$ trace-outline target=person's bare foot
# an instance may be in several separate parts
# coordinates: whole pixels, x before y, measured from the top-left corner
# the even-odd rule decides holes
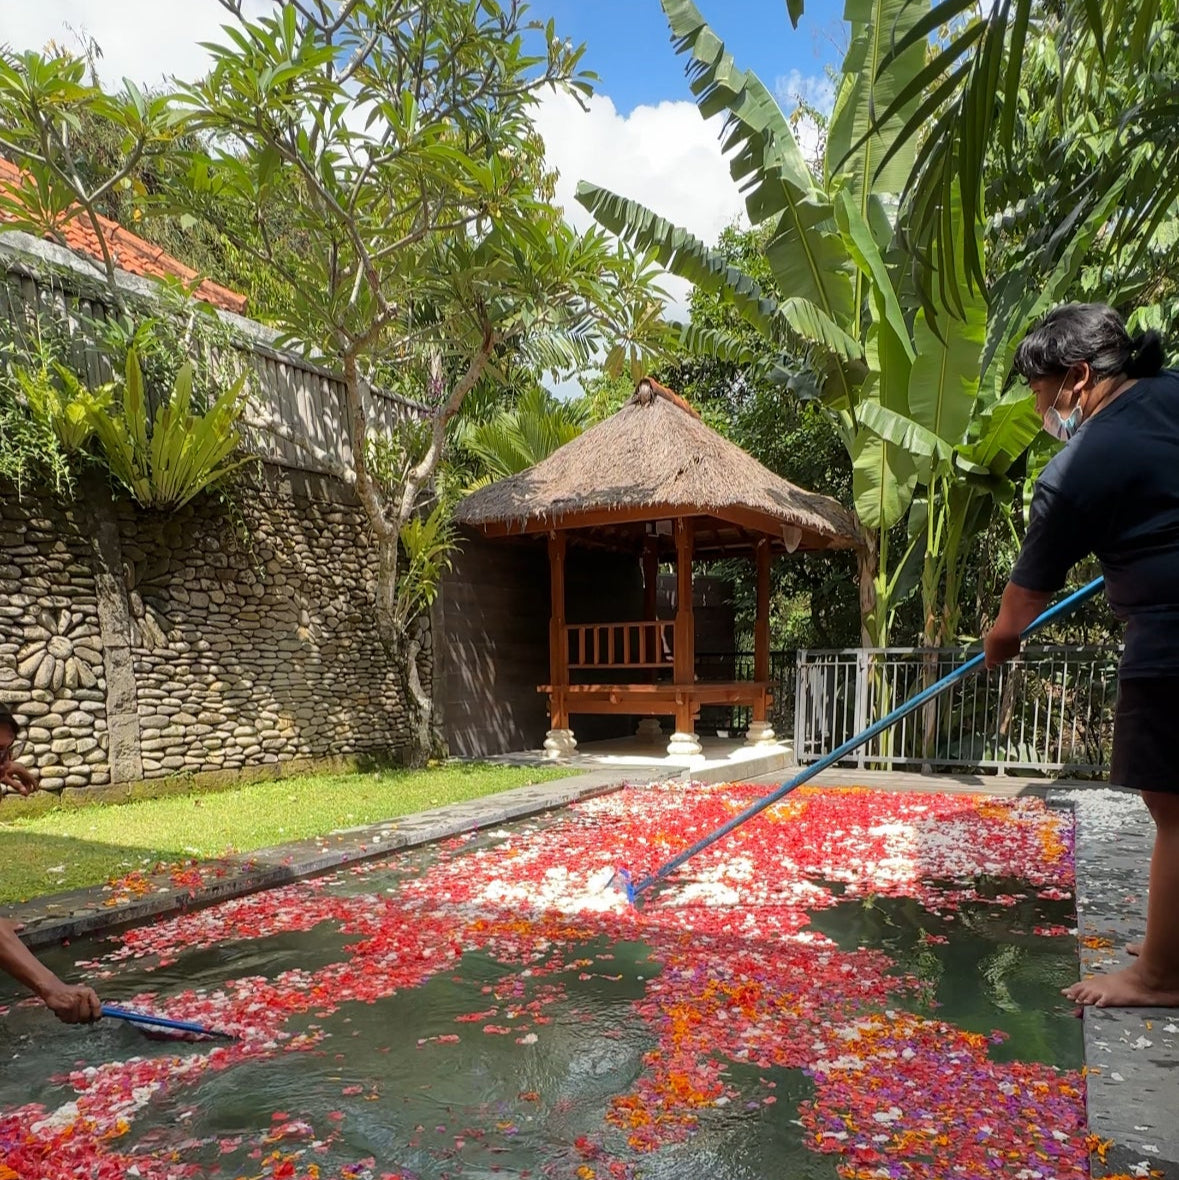
[[[1127,943],[1125,947],[1126,953],[1132,956],[1138,956],[1141,954],[1143,946],[1143,942],[1139,941]]]
[[[1062,990],[1064,995],[1075,1003],[1100,1007],[1179,1007],[1179,979],[1163,984],[1144,979],[1140,961],[1120,971],[1088,978]]]

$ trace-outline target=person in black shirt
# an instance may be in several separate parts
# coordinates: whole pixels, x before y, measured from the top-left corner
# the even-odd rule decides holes
[[[1041,613],[1077,561],[1095,553],[1104,571],[1106,596],[1116,616],[1125,623],[1124,653],[1120,664],[1110,777],[1112,784],[1140,791],[1156,825],[1144,943],[1129,949],[1139,957],[1124,970],[1083,980],[1064,990],[1073,1001],[1100,1006],[1179,1006],[1179,783],[1172,740],[1179,727],[1179,372],[1163,371],[1163,348],[1156,332],[1131,339],[1119,314],[1101,304],[1067,304],[1052,311],[1020,342],[1014,368],[1032,387],[1046,430],[1067,444],[1047,465],[1035,486],[1024,542],[1005,589],[998,618],[983,641],[988,669],[1019,654],[1021,631]]]

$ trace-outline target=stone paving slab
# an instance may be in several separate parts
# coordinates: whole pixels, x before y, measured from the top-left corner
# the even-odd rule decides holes
[[[0,916],[25,924],[21,937],[32,949],[83,936],[123,927],[174,912],[193,909],[335,869],[342,865],[381,856],[535,815],[617,789],[622,785],[616,773],[587,774],[531,785],[390,820],[256,851],[239,857],[201,862],[191,880],[186,872],[181,884],[165,874],[147,878],[151,891],[114,893],[102,886],[39,898],[27,903],[0,907]]]
[[[1102,1140],[1112,1142],[1103,1163],[1095,1162],[1093,1175],[1160,1175],[1169,1180],[1179,1180],[1179,1009],[1101,1009],[1090,1007],[1083,1013],[1090,1130]],[[1074,806],[1076,818],[1076,860],[1081,970],[1084,975],[1125,965],[1124,942],[1143,937],[1149,864],[1155,827],[1137,793],[1107,789],[1059,792],[1049,798]]]

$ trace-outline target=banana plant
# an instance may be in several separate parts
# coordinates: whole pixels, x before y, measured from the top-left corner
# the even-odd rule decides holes
[[[787,119],[760,79],[738,68],[691,0],[661,0],[677,50],[689,56],[688,77],[702,116],[725,115],[725,149],[734,181],[742,188],[751,224],[769,229],[766,251],[775,289],[765,289],[704,243],[637,203],[590,184],[579,185],[578,198],[602,225],[655,256],[666,269],[708,291],[720,293],[767,342],[766,356],[757,363],[800,395],[818,397],[831,414],[853,462],[853,498],[864,541],[860,556],[860,597],[863,643],[886,647],[903,584],[904,554],[889,555],[890,532],[904,520],[920,487],[929,487],[935,468],[932,455],[947,456],[965,437],[977,396],[978,354],[982,344],[978,302],[955,287],[935,323],[936,309],[918,309],[906,282],[913,263],[895,229],[897,200],[916,152],[896,142],[915,100],[898,102],[922,75],[924,56],[919,42],[896,57],[885,81],[878,84],[876,64],[923,19],[929,5],[906,0],[850,0],[846,10],[852,33],[828,133],[823,175],[812,175]],[[687,329],[682,343],[726,356],[726,341]],[[873,119],[881,103],[895,109],[888,120]],[[973,365],[974,383],[962,377]]]
[[[669,271],[722,298],[760,333],[767,346],[763,355],[747,362],[801,396],[822,399],[852,459],[854,508],[865,538],[859,561],[862,640],[866,646],[887,646],[896,608],[918,585],[922,592],[927,643],[956,639],[964,565],[993,508],[1008,504],[1013,488],[1006,474],[1040,428],[1029,393],[1007,387],[1015,347],[1031,322],[1072,291],[1087,256],[1103,238],[1132,179],[1116,178],[1080,212],[1048,268],[1032,278],[1024,267],[1008,267],[985,292],[988,242],[980,206],[957,185],[945,185],[923,211],[938,222],[938,233],[915,239],[898,223],[903,198],[929,163],[913,134],[914,122],[953,80],[925,60],[926,39],[939,24],[927,0],[849,0],[845,11],[852,34],[837,93],[821,175],[811,174],[788,121],[760,80],[738,67],[691,0],[661,0],[677,51],[689,55],[688,78],[703,117],[725,116],[725,151],[753,226],[768,230],[766,254],[774,284],[760,285],[719,253],[638,203],[583,182],[578,197],[602,225],[653,254]],[[718,333],[688,328],[680,343],[719,358],[739,361],[738,348]],[[953,44],[963,54],[981,33],[975,22]]]

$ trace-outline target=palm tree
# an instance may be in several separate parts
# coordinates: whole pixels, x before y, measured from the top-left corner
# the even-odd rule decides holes
[[[467,467],[469,478],[468,491],[534,466],[585,429],[587,416],[581,402],[559,401],[537,384],[526,390],[515,404],[500,409],[487,418],[460,421],[455,432],[455,444],[473,460]]]

